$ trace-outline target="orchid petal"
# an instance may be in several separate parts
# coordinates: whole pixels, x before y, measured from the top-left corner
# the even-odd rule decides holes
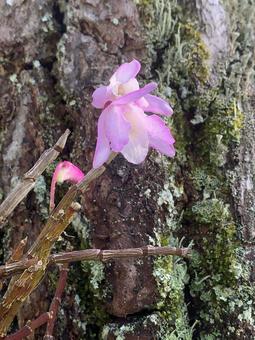
[[[131,78],[135,78],[136,76],[139,72],[141,67],[140,63],[136,60],[134,59],[129,63],[125,63],[120,66],[119,67],[113,75],[110,80],[110,83],[114,83],[117,82],[122,84],[128,82]]]
[[[104,162],[106,162],[110,154],[110,145],[105,132],[105,111],[103,111],[100,116],[98,122],[98,135],[95,153],[93,161],[93,168],[97,168],[101,166]]]
[[[162,119],[156,115],[146,116],[146,123],[147,129],[149,136],[149,142],[150,146],[156,149],[160,152],[168,156],[173,157],[175,154],[175,150],[173,145],[175,141],[171,133],[169,128],[167,127]]]
[[[130,105],[128,111],[126,115],[127,120],[131,123],[131,129],[129,135],[129,141],[127,145],[125,145],[121,152],[126,159],[130,162],[134,164],[138,164],[144,161],[148,152],[149,144],[149,139],[146,127],[146,117],[143,111],[139,107],[134,105]]]
[[[111,106],[105,110],[105,114],[107,117],[105,120],[105,127],[106,135],[110,143],[111,149],[116,152],[117,152],[121,151],[124,146],[128,143],[129,137],[129,133],[131,126],[124,116],[123,107],[117,106],[113,105],[115,106]]]
[[[107,86],[102,86],[100,87],[94,91],[92,95],[93,99],[92,104],[95,108],[104,108],[104,107],[107,102],[112,100],[112,96]]]
[[[139,85],[138,81],[134,78],[132,78],[126,83],[122,84],[118,86],[118,95],[125,95],[131,92],[135,91],[139,89]]]
[[[144,96],[154,90],[157,86],[157,84],[153,82],[151,82],[140,89],[127,94],[121,97],[117,98],[114,102],[114,104],[118,105],[122,105],[137,101],[140,98]]]
[[[72,183],[79,183],[84,177],[84,173],[76,166],[70,162],[66,161],[64,161],[59,163],[55,169],[52,179],[50,193],[50,210],[54,209],[55,204],[54,203],[55,192],[56,184],[59,183],[63,183],[64,181],[68,181]]]
[[[146,113],[147,112],[148,112],[160,114],[168,116],[171,116],[173,113],[173,111],[169,104],[164,100],[158,97],[153,95],[148,94],[144,96],[144,98],[148,104],[143,106],[142,107]]]

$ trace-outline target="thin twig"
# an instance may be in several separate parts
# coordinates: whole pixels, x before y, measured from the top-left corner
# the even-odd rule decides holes
[[[26,299],[38,285],[43,277],[48,264],[48,260],[52,247],[62,233],[67,227],[80,207],[78,203],[74,201],[77,196],[85,192],[91,182],[102,174],[107,168],[103,165],[96,169],[92,169],[79,184],[73,185],[57,206],[53,211],[43,229],[33,245],[32,246],[27,253],[27,257],[36,259],[39,261],[27,269],[20,275],[16,278],[14,283],[9,285],[0,305],[0,336],[4,337],[10,325],[22,304]],[[117,154],[116,153],[112,153],[107,163],[109,164]]]
[[[28,238],[27,237],[23,239],[15,246],[15,248],[13,250],[9,259],[6,263],[6,264],[10,264],[21,260],[24,253],[24,249],[27,243]],[[0,281],[0,290],[2,289],[3,285],[2,281]],[[14,280],[14,277],[11,279]],[[9,286],[11,283],[10,281]]]
[[[68,137],[71,132],[67,129],[63,135],[59,139],[54,146],[44,152],[34,166],[26,173],[21,181],[17,185],[9,194],[0,206],[0,224],[2,224],[5,220],[12,212],[15,208],[22,200],[32,190],[35,185],[36,180],[43,172],[46,168],[52,161],[56,159],[59,154],[63,149],[66,143]]]
[[[19,261],[22,257],[24,253],[24,249],[27,243],[28,238],[27,237],[23,239],[22,239],[14,249],[12,252],[11,256],[7,263],[12,263],[16,261]]]
[[[54,339],[53,335],[53,331],[56,318],[60,303],[61,303],[61,299],[66,283],[69,269],[68,268],[68,264],[63,264],[65,265],[61,265],[60,274],[56,290],[55,295],[52,301],[49,311],[53,317],[48,321],[45,335],[43,339],[46,340],[50,340]]]
[[[7,278],[20,273],[29,268],[35,265],[38,261],[38,260],[33,258],[31,259],[25,259],[20,261],[8,263],[4,265],[0,266],[0,278]]]
[[[104,261],[103,262],[116,259],[123,259],[144,257],[151,256],[157,256],[174,255],[182,257],[189,257],[191,250],[190,248],[183,248],[169,247],[167,246],[163,247],[146,246],[138,248],[117,249],[111,250],[89,249],[83,250],[56,254],[50,255],[49,263],[67,263],[88,260]]]
[[[189,257],[191,254],[191,248],[179,248],[164,246],[166,247],[160,247],[146,246],[139,248],[106,250],[94,249],[89,249],[77,251],[69,252],[64,252],[50,255],[48,261],[48,266],[52,264],[61,264],[74,262],[81,261],[87,261],[91,260],[100,261],[107,261],[117,259],[137,258],[141,257],[150,256],[173,255],[183,257]],[[0,278],[5,278],[10,277],[19,273],[38,263],[38,259],[24,259],[20,261],[0,266]]]
[[[15,333],[5,337],[4,340],[20,340],[32,334],[33,334],[34,330],[38,328],[49,321],[52,317],[52,313],[48,312],[41,315],[36,319],[32,321],[28,321],[26,325],[25,326]]]
[[[39,327],[46,323],[47,323],[47,327],[45,337],[44,335],[44,340],[51,340],[55,338],[52,335],[57,314],[63,292],[66,284],[68,272],[68,264],[63,264],[65,265],[60,265],[60,274],[55,294],[53,299],[48,313],[44,313],[36,319],[32,321],[27,322],[25,326],[18,331],[4,338],[4,340],[20,340],[29,335],[33,334],[34,330]]]

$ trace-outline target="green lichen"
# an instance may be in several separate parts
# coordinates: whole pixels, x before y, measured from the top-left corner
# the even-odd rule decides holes
[[[108,335],[111,333],[114,335],[116,340],[125,340],[126,336],[134,331],[135,328],[134,325],[128,325],[130,324],[124,325],[123,325],[120,327],[116,327],[115,324],[111,324],[106,326],[103,328],[102,334],[101,336],[102,340],[104,340],[108,339]]]
[[[105,284],[105,272],[104,274],[105,267],[103,263],[95,261],[86,261],[76,264],[72,271],[70,282],[74,282],[75,288],[72,287],[72,291],[75,291],[75,300],[81,313],[86,317],[73,320],[80,329],[82,329],[84,334],[85,334],[84,339],[98,339],[98,335],[104,325],[108,320],[109,317],[103,307],[103,300],[107,293],[107,288]],[[89,237],[91,229],[89,222],[83,215],[77,215],[75,219],[72,221],[72,225],[69,231],[69,235],[74,235],[76,242],[72,245],[77,249],[84,249],[91,248],[90,237]]]
[[[83,214],[77,214],[74,218],[72,222],[72,227],[78,236],[80,241],[80,247],[82,247],[82,249],[85,249],[89,247],[90,245],[90,236],[89,238],[90,230],[90,226],[89,222]]]
[[[87,261],[82,263],[82,268],[85,273],[88,273],[88,271],[90,276],[89,285],[91,286],[91,290],[94,292],[94,296],[100,298],[102,293],[102,291],[100,288],[101,284],[105,277],[104,270],[104,265],[100,262],[91,261]]]
[[[238,237],[238,226],[232,213],[231,204],[231,181],[225,168],[230,157],[230,152],[234,153],[240,141],[244,119],[241,98],[247,81],[245,74],[251,77],[254,62],[249,45],[251,35],[245,27],[238,13],[245,12],[251,25],[254,10],[248,0],[241,3],[235,0],[230,11],[234,16],[231,20],[232,33],[231,40],[233,54],[229,59],[229,65],[218,63],[218,85],[210,87],[210,73],[207,63],[209,54],[199,32],[199,26],[188,8],[183,9],[180,2],[159,0],[153,1],[138,1],[148,36],[148,52],[153,64],[153,75],[158,77],[160,94],[172,103],[175,112],[173,121],[169,121],[176,138],[177,157],[166,165],[171,175],[158,199],[159,206],[165,209],[169,223],[162,223],[162,235],[156,239],[170,237],[171,245],[177,234],[187,234],[190,242],[194,237],[196,251],[188,266],[188,272],[190,276],[189,289],[192,299],[190,324],[198,322],[194,328],[195,336],[204,339],[216,339],[224,337],[242,336],[236,321],[239,312],[240,324],[245,316],[252,327],[252,316],[249,306],[253,292],[248,282],[248,269],[244,262],[243,250]],[[191,329],[187,325],[187,310],[183,294],[184,281],[179,273],[176,280],[173,263],[165,259],[166,263],[155,262],[155,275],[161,297],[158,307],[170,316],[170,330],[178,333],[177,337],[182,338],[180,334],[192,334]],[[179,196],[173,194],[175,188],[182,188]],[[185,262],[180,267],[181,273],[185,273]],[[167,339],[167,334],[165,330],[161,339]],[[238,31],[237,27],[242,28],[242,34]],[[165,284],[159,280],[165,278]],[[229,1],[225,6],[231,6]],[[180,331],[178,324],[182,326]]]
[[[157,305],[160,328],[158,332],[158,337],[161,339],[186,339],[184,340],[192,339],[192,329],[189,324],[188,318],[188,314],[184,298],[184,286],[188,283],[189,277],[187,273],[187,267],[184,262],[177,258],[171,257],[163,257],[155,260],[153,274],[156,280],[160,297]]]
[[[36,181],[34,188],[35,195],[36,197],[36,201],[38,205],[39,208],[38,211],[43,219],[44,221],[48,219],[49,213],[49,189],[47,188],[44,176],[39,176]]]

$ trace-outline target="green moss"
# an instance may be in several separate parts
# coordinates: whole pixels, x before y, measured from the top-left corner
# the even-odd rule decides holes
[[[74,318],[73,321],[81,329],[85,339],[98,339],[99,334],[104,324],[108,321],[109,317],[104,308],[103,300],[107,293],[107,286],[105,282],[105,272],[104,274],[105,267],[103,263],[95,261],[84,261],[73,266],[70,276],[69,282],[71,283],[70,288],[75,294],[75,300],[80,312],[78,318]],[[72,222],[71,227],[67,231],[70,237],[74,237],[72,243],[72,247],[76,249],[84,249],[91,248],[90,237],[89,238],[91,227],[88,220],[82,215],[78,214]]]
[[[230,12],[235,14],[231,21],[233,34],[231,41],[233,54],[229,60],[229,65],[219,63],[217,84],[211,88],[209,69],[207,65],[209,54],[199,32],[199,26],[187,8],[183,10],[180,2],[175,1],[157,0],[153,2],[139,0],[139,4],[145,28],[147,29],[149,58],[153,66],[152,73],[158,77],[160,96],[170,101],[174,108],[173,120],[167,121],[171,126],[176,139],[177,154],[174,160],[165,164],[170,174],[163,190],[159,195],[158,203],[167,215],[166,223],[162,223],[161,235],[155,238],[159,241],[170,237],[170,244],[174,244],[177,235],[184,234],[189,235],[189,241],[194,240],[196,251],[188,266],[190,281],[189,285],[192,302],[190,324],[198,322],[194,330],[196,336],[202,339],[217,339],[223,336],[227,337],[240,336],[236,321],[236,314],[240,313],[240,321],[245,316],[253,324],[248,302],[252,300],[252,290],[249,286],[247,275],[248,270],[243,259],[243,250],[238,239],[238,227],[230,207],[231,185],[226,168],[227,162],[240,142],[244,118],[240,100],[246,79],[242,80],[248,68],[253,69],[249,44],[250,34],[238,13],[245,12],[251,25],[253,9],[248,1],[241,3],[235,0]],[[155,275],[161,297],[158,308],[169,318],[170,329],[180,338],[183,331],[189,334],[193,333],[187,323],[187,310],[183,294],[185,281],[180,273],[186,273],[185,263],[180,263],[181,267],[174,267],[173,258],[155,261]],[[161,325],[163,338],[167,340],[169,332]],[[243,29],[242,39],[238,27]],[[245,58],[239,56],[242,49]],[[244,306],[239,305],[243,299]],[[229,1],[225,6],[231,6]],[[253,72],[248,72],[249,78]]]
[[[215,228],[217,228],[217,224],[221,223],[226,224],[230,219],[230,217],[229,206],[223,202],[223,201],[216,198],[211,198],[213,199],[209,199],[195,202],[192,208],[191,214],[194,219],[195,222],[202,224],[206,224],[211,225],[215,224]]]
[[[98,262],[89,262],[83,262],[79,268],[79,273],[80,279],[78,285],[77,295],[79,296],[80,302],[79,304],[81,309],[87,314],[86,321],[87,325],[86,328],[86,338],[93,339],[98,339],[98,335],[104,324],[108,321],[109,317],[104,309],[102,302],[105,292],[103,288],[105,275],[104,274],[104,265]],[[77,270],[75,275],[78,274]]]
[[[43,219],[43,221],[46,221],[48,219],[49,213],[49,190],[46,186],[46,182],[45,181],[44,176],[39,176],[36,181],[35,185],[34,190],[36,197],[36,202],[38,206],[38,211]]]
[[[157,258],[154,262],[154,267],[153,274],[156,280],[160,297],[157,305],[160,328],[158,332],[158,337],[162,339],[186,339],[184,340],[192,339],[192,329],[189,324],[188,319],[187,310],[184,299],[184,288],[188,281],[187,267],[182,260],[170,256],[168,257],[163,257]]]
[[[82,262],[82,268],[85,273],[89,273],[90,278],[89,283],[91,290],[97,298],[101,298],[100,297],[102,293],[100,286],[105,277],[104,271],[104,267],[103,263],[94,261],[84,261],[86,262]]]
[[[113,323],[108,325],[103,328],[101,336],[102,340],[107,340],[110,333],[114,335],[116,340],[125,340],[127,335],[128,335],[134,331],[135,327],[135,325],[125,324],[127,325],[118,326]]]
[[[221,182],[219,177],[215,175],[210,173],[210,169],[202,166],[198,168],[196,167],[192,170],[191,174],[192,184],[199,195],[203,197],[203,201],[211,197],[215,197],[219,191],[220,186],[220,182]]]
[[[196,145],[197,151],[201,160],[208,160],[208,163],[213,164],[217,167],[222,166],[226,163],[226,158],[227,152],[231,146],[235,146],[239,144],[240,140],[241,131],[243,124],[243,114],[240,109],[238,109],[236,100],[235,98],[228,100],[221,94],[214,89],[208,92],[204,95],[200,95],[190,100],[190,105],[194,113],[194,117],[191,121],[195,126],[194,122],[198,116],[201,117],[200,124],[198,128],[200,134],[197,134]]]

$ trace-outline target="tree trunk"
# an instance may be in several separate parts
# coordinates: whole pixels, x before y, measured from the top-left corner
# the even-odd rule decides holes
[[[1,153],[0,197],[4,198],[17,181],[33,164],[44,149],[52,145],[67,127],[73,132],[61,157],[79,165],[86,173],[91,167],[96,138],[96,122],[100,112],[91,107],[91,94],[96,87],[107,82],[117,65],[134,57],[142,61],[142,80],[156,80],[159,84],[158,93],[172,104],[175,113],[169,122],[176,139],[177,156],[171,160],[152,152],[143,164],[135,167],[119,156],[82,199],[83,210],[56,245],[56,251],[91,247],[109,249],[143,246],[147,244],[164,245],[193,244],[194,254],[192,260],[186,261],[171,257],[157,259],[113,261],[104,265],[95,262],[72,265],[60,313],[54,332],[57,339],[251,339],[255,338],[254,309],[255,252],[254,247],[255,227],[254,208],[255,200],[254,177],[255,152],[254,85],[254,31],[255,11],[252,1],[225,0],[221,2],[214,0],[179,1],[175,0],[81,0],[57,1],[8,0],[0,2],[0,149]],[[0,255],[3,262],[8,258],[11,249],[22,238],[29,234],[29,247],[39,233],[48,216],[49,186],[54,166],[50,167],[37,182],[34,190],[15,211],[0,231]],[[46,311],[53,295],[58,273],[50,272],[24,305],[13,325],[13,330]],[[58,200],[63,194],[67,187],[58,188]],[[34,338],[41,339],[44,330],[40,329]]]

